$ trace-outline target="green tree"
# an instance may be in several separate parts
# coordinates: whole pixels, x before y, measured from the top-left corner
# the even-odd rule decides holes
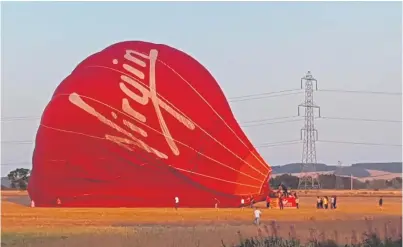
[[[26,190],[27,188],[28,183],[30,174],[30,170],[25,168],[17,168],[9,173],[7,176],[10,181],[12,189],[13,188],[17,188],[22,190]]]

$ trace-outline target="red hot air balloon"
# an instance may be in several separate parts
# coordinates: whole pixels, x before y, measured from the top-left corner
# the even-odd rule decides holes
[[[257,152],[239,126],[222,91],[213,77],[203,66],[190,56],[169,46],[137,41],[130,41],[115,44],[85,59],[57,88],[43,114],[36,138],[32,172],[29,183],[29,194],[36,206],[95,207],[173,207],[177,196],[181,207],[213,207],[217,199],[222,207],[239,207],[242,198],[254,197],[256,201],[264,198],[268,190],[268,180],[271,169]]]

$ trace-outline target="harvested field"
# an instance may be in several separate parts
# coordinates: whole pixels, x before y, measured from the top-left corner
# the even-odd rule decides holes
[[[2,192],[2,243],[15,246],[145,246],[149,247],[156,246],[221,246],[221,240],[228,244],[239,242],[238,230],[245,237],[257,235],[258,228],[252,225],[253,216],[252,209],[218,209],[179,209],[177,213],[173,208],[33,208],[27,207],[29,200],[24,192]],[[402,201],[401,197],[385,197],[383,211],[377,207],[377,197],[339,197],[338,202],[339,207],[335,210],[318,210],[314,208],[315,199],[312,195],[300,198],[301,204],[301,209],[287,209],[282,211],[275,209],[262,209],[262,224],[269,225],[269,232],[273,232],[272,221],[276,221],[280,228],[274,227],[280,236],[288,236],[291,227],[295,226],[297,237],[305,240],[310,236],[312,229],[317,229],[319,234],[323,231],[329,237],[334,238],[336,234],[339,241],[350,241],[353,229],[359,233],[367,230],[371,226],[379,230],[381,235],[385,234],[385,224],[389,225],[389,232],[397,231],[401,221]]]

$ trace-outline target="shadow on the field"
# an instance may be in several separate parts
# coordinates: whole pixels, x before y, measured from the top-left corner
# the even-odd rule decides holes
[[[18,195],[16,196],[6,196],[5,198],[1,198],[4,200],[13,203],[23,206],[25,206],[29,207],[30,205],[30,200],[29,196],[25,195]]]

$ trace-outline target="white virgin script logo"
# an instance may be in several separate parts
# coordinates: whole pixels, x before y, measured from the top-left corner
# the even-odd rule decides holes
[[[141,53],[131,50],[126,50],[122,67],[124,70],[120,77],[121,81],[119,84],[121,90],[127,97],[122,98],[122,111],[126,113],[140,122],[146,123],[147,117],[131,107],[129,100],[130,99],[138,103],[137,106],[146,106],[151,101],[155,111],[162,133],[168,145],[172,152],[176,156],[180,154],[178,147],[176,145],[162,114],[161,109],[163,109],[172,116],[179,122],[189,129],[194,130],[195,126],[188,118],[179,113],[158,97],[156,89],[156,65],[158,54],[158,50],[151,49],[149,55],[145,55]],[[129,138],[121,137],[105,134],[105,138],[127,149],[132,150],[129,146],[136,146],[150,153],[155,154],[158,158],[168,159],[167,155],[151,147],[143,141],[137,138],[130,132],[107,118],[85,102],[82,97],[76,93],[69,94],[70,102],[91,115],[95,117],[101,122],[116,130]],[[123,119],[123,124],[133,132],[143,137],[148,137],[147,132],[130,121]],[[145,75],[142,71],[147,70],[147,61],[149,66],[149,89],[144,86]],[[136,89],[140,92],[140,96],[128,88],[128,84]],[[118,59],[113,59],[112,64],[119,65]],[[116,120],[117,116],[115,112],[111,112],[113,118]]]

